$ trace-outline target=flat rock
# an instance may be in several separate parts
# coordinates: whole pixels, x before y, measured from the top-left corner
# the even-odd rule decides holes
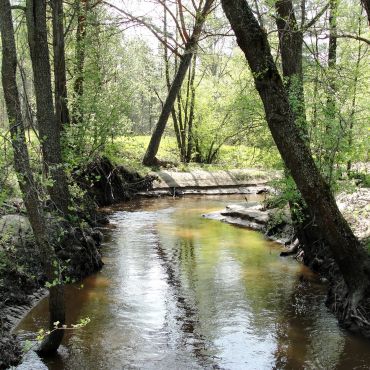
[[[245,205],[231,205],[227,206],[226,210],[220,212],[223,216],[234,217],[243,220],[251,221],[257,224],[264,225],[268,222],[269,218],[269,212],[261,210],[261,205],[257,203],[258,204],[250,204],[246,203]]]

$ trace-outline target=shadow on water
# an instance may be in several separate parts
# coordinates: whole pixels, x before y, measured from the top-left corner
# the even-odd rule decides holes
[[[352,336],[338,328],[336,320],[325,308],[325,287],[316,276],[292,259],[280,259],[279,254],[281,247],[265,240],[259,233],[202,218],[201,214],[223,208],[226,204],[243,201],[244,197],[218,197],[153,200],[143,200],[112,208],[111,222],[116,227],[110,230],[104,245],[105,266],[101,272],[84,280],[82,289],[78,284],[67,288],[67,313],[71,324],[83,317],[90,317],[91,323],[84,329],[68,333],[58,356],[45,362],[49,369],[219,369],[370,369],[370,343]],[[39,328],[47,326],[47,303],[45,299],[29,313],[17,329],[24,338],[31,338]]]

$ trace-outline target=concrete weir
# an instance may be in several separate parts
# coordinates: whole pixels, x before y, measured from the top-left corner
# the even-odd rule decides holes
[[[188,172],[166,171],[161,171],[150,173],[157,178],[153,183],[153,188],[145,192],[139,192],[138,195],[149,197],[166,196],[197,195],[196,194],[212,195],[223,194],[247,194],[264,192],[270,189],[268,185],[270,181],[279,177],[281,172],[275,171],[267,171],[256,169],[243,169],[239,170],[220,170],[216,171],[196,170]]]

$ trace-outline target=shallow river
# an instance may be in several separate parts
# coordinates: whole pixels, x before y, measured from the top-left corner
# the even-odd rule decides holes
[[[370,342],[352,336],[338,328],[335,318],[325,308],[325,288],[311,272],[290,258],[279,258],[281,246],[265,240],[259,233],[202,218],[201,214],[223,208],[227,204],[244,201],[239,196],[217,198],[203,197],[138,201],[116,208],[110,218],[115,228],[109,230],[103,247],[105,265],[102,271],[86,279],[81,289],[80,284],[67,288],[67,312],[69,323],[76,323],[80,318],[89,317],[92,321],[86,328],[67,333],[59,355],[45,362],[52,369],[238,369],[370,369]],[[47,326],[47,299],[43,301],[29,313],[19,326],[18,331],[24,338],[32,338],[38,329]]]

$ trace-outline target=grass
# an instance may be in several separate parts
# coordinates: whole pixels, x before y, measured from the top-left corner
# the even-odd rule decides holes
[[[203,169],[211,171],[240,168],[279,168],[281,164],[280,157],[275,149],[269,150],[261,150],[257,148],[253,148],[243,145],[235,146],[225,145],[221,148],[218,160],[212,164],[200,164],[192,162],[188,164],[184,164],[180,162],[176,140],[174,137],[166,136],[162,139],[158,154],[158,158],[164,161],[168,161],[176,164],[176,170],[185,172],[190,170]],[[144,155],[150,139],[150,136],[132,136],[128,137],[120,137],[115,140],[114,144],[110,144],[105,151],[112,161],[129,169],[134,170],[140,173],[147,173],[149,169],[140,164]]]

